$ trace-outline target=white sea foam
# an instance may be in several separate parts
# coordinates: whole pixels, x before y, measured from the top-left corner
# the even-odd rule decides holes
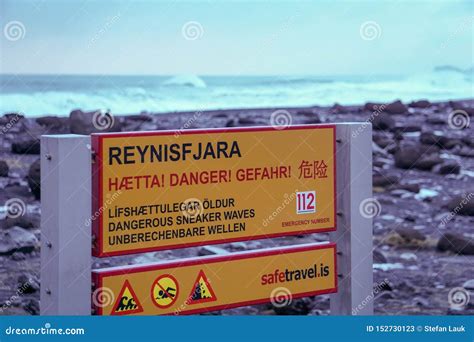
[[[107,108],[118,114],[136,113],[144,110],[154,112],[183,111],[238,108],[331,105],[337,102],[343,104],[362,104],[368,101],[381,102],[385,103],[399,99],[406,102],[424,98],[437,101],[472,97],[472,78],[462,72],[444,71],[407,77],[346,77],[340,76],[328,77],[256,77],[244,76],[200,77],[193,75],[183,75],[174,77],[158,76],[20,76],[0,75],[1,90],[0,97],[0,114],[15,111],[22,112],[29,116],[35,116],[49,114],[67,116],[72,109],[94,110],[98,108]]]
[[[206,84],[203,80],[203,79],[195,75],[180,75],[168,79],[163,82],[163,85],[170,86],[185,86],[197,88],[205,88]]]
[[[373,269],[375,269],[383,271],[388,271],[396,269],[402,269],[404,268],[403,264],[399,263],[374,263],[373,265]]]

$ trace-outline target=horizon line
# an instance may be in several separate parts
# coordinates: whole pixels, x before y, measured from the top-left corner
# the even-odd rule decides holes
[[[317,74],[201,74],[195,73],[155,74],[154,73],[148,74],[139,74],[127,73],[121,74],[107,73],[103,74],[97,73],[29,73],[16,73],[8,72],[4,73],[0,72],[0,76],[139,76],[154,77],[161,76],[168,77],[185,76],[208,77],[320,77],[343,76],[405,76],[410,74],[404,73],[391,73],[393,74],[381,73],[374,74],[372,73],[355,73],[351,74],[343,73],[337,73],[331,74],[327,73]]]

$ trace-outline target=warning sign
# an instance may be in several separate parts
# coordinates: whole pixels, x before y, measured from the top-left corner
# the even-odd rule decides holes
[[[335,125],[305,125],[290,127],[280,130],[269,127],[255,127],[175,131],[119,133],[100,133],[92,135],[92,147],[95,156],[92,171],[93,195],[93,231],[96,238],[93,247],[94,256],[102,257],[193,246],[335,230]]]
[[[142,312],[143,308],[140,303],[137,296],[133,290],[128,280],[125,281],[121,290],[114,305],[112,310],[111,315],[125,315],[137,313]]]
[[[125,278],[129,279],[141,301],[144,310],[134,314],[142,315],[158,315],[165,314],[172,315],[197,313],[276,301],[281,304],[283,295],[288,297],[288,302],[295,298],[310,296],[326,293],[333,293],[337,291],[337,273],[335,259],[336,245],[331,243],[303,245],[234,253],[226,255],[207,257],[203,259],[185,259],[143,266],[128,266],[103,269],[93,271],[93,281],[101,288],[109,288],[115,293],[119,293]],[[109,315],[117,305],[95,309],[101,315]],[[180,294],[183,290],[185,295]]]
[[[177,300],[178,296],[178,284],[176,280],[172,275],[166,274],[158,277],[154,282],[152,289],[152,299],[154,304],[160,308],[165,308],[170,306]]]
[[[193,288],[191,293],[189,297],[189,304],[194,304],[211,301],[215,301],[216,297],[212,288],[203,270],[201,270],[196,280]]]

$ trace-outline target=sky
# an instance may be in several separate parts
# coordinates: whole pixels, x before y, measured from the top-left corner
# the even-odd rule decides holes
[[[316,75],[405,74],[428,71],[439,65],[451,65],[465,69],[473,67],[474,1],[288,1],[152,1],[48,0],[38,1],[16,0],[0,0],[1,47],[0,73],[29,74],[105,74],[164,75],[187,74],[210,75]]]

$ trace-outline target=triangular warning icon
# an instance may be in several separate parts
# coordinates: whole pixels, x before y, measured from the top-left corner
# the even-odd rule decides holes
[[[116,301],[112,309],[111,315],[125,315],[137,313],[142,312],[143,308],[140,303],[136,294],[135,293],[128,280],[125,280],[124,284]]]
[[[198,275],[190,294],[188,298],[188,304],[196,304],[200,303],[213,301],[217,300],[216,296],[203,270],[201,270]]]

